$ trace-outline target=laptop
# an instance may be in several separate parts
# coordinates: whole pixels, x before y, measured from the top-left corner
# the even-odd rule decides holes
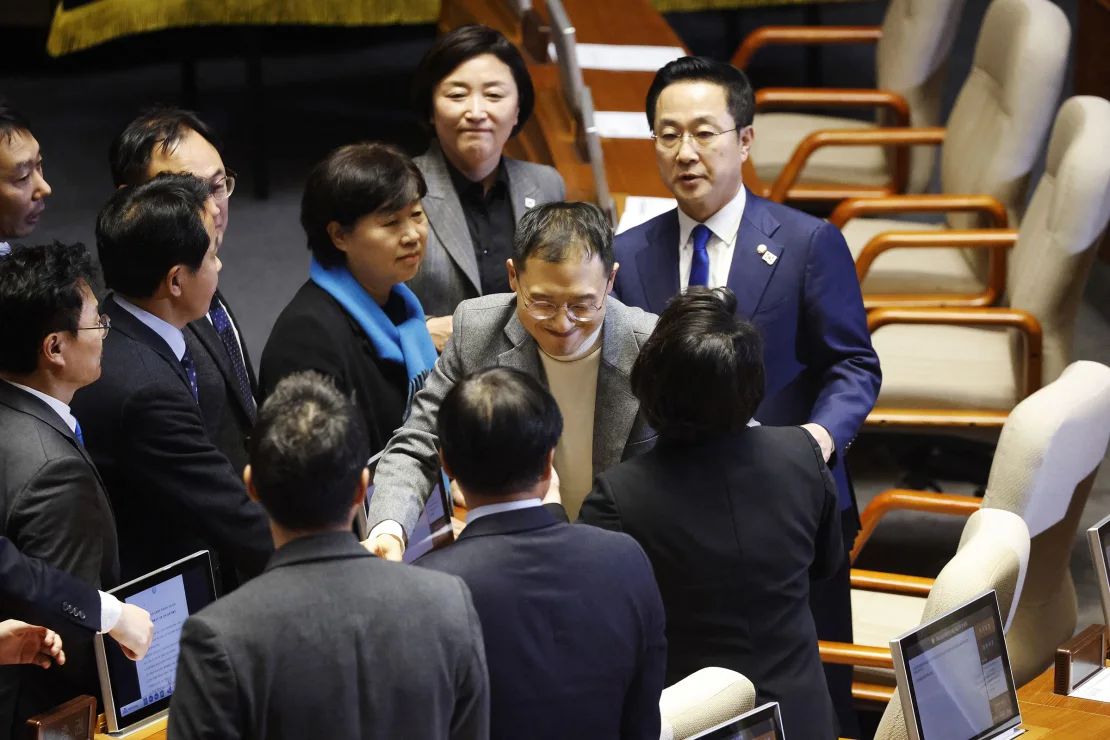
[[[153,641],[143,660],[135,662],[126,657],[117,643],[101,634],[95,635],[94,646],[105,715],[110,733],[116,733],[156,721],[167,714],[174,688],[181,629],[186,619],[217,599],[210,553],[205,549],[109,591],[124,603],[137,605],[150,613],[154,626]]]
[[[1095,568],[1103,608],[1104,624],[1110,625],[1110,516],[1107,516],[1087,530],[1088,539]]]
[[[727,721],[690,737],[708,740],[784,740],[785,736],[778,702],[771,702],[762,705],[734,719]]]
[[[445,546],[453,541],[454,535],[451,523],[453,512],[453,503],[450,492],[450,480],[440,467],[438,479],[411,534],[402,559],[405,563],[410,563],[429,551]],[[360,540],[365,540],[369,535],[368,515],[370,502],[374,493],[374,479],[376,467],[384,453],[380,452],[368,459],[367,466],[370,473],[370,481],[364,506],[356,512],[355,527],[356,533]]]
[[[972,740],[1016,737],[1023,732],[1016,690],[1012,675],[996,593],[991,590],[890,642],[897,683],[909,736],[913,740]]]

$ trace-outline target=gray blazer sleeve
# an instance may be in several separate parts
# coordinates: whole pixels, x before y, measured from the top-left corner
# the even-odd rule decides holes
[[[453,333],[427,379],[424,388],[415,396],[410,416],[389,442],[375,471],[374,490],[368,512],[368,523],[371,529],[384,520],[396,521],[405,529],[406,537],[410,535],[439,474],[440,466],[436,425],[439,408],[444,398],[460,377],[465,374],[460,348],[466,342],[461,310],[456,310],[453,319]]]
[[[221,644],[217,632],[199,617],[188,618],[182,629],[174,692],[169,713],[168,738],[186,740],[217,740],[243,737],[239,716],[237,682],[231,660]]]

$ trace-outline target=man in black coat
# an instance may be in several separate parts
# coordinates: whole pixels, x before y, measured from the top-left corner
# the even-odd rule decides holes
[[[119,584],[119,564],[115,523],[104,485],[82,443],[81,427],[69,407],[74,392],[99,377],[102,340],[108,330],[91,289],[92,269],[90,258],[82,245],[56,245],[17,248],[0,262],[0,418],[0,533],[25,553],[77,577],[93,589],[109,589]],[[0,728],[18,728],[27,717],[83,692],[95,692],[96,685],[90,631],[73,626],[104,622],[101,601],[76,605],[63,598],[62,611],[75,619],[61,626],[70,657],[64,668],[46,673],[30,666],[0,669]],[[6,605],[1,616],[38,619],[17,603]],[[116,622],[122,610],[117,600],[108,618]]]
[[[666,610],[668,648],[667,679],[670,683],[706,666],[733,668],[753,681],[759,702],[779,701],[787,737],[820,740],[836,736],[836,719],[820,661],[813,615],[808,606],[811,584],[833,576],[843,555],[835,484],[815,439],[800,427],[746,426],[763,396],[762,344],[756,328],[735,316],[735,298],[726,287],[710,291],[696,288],[672,299],[639,356],[631,375],[632,389],[660,439],[653,450],[600,473],[582,507],[578,521],[630,534],[645,550],[653,566]]]
[[[207,183],[189,175],[161,175],[145,185],[117,190],[97,218],[97,243],[106,285],[115,292],[102,305],[113,327],[104,344],[101,379],[74,395],[73,412],[82,420],[85,442],[104,480],[116,513],[120,542],[120,563],[124,581],[206,548],[228,555],[224,568],[235,567],[248,576],[259,574],[273,550],[263,510],[248,499],[240,476],[213,443],[205,428],[201,410],[203,389],[198,385],[198,366],[183,332],[189,322],[205,316],[216,288],[220,266],[215,225],[217,210]]]
[[[436,421],[444,467],[455,477],[469,508],[466,526],[455,545],[423,556],[416,564],[460,576],[471,590],[484,634],[491,686],[491,738],[658,738],[660,730],[659,697],[662,690],[666,649],[662,603],[645,554],[630,537],[560,522],[540,505],[552,482],[554,450],[562,432],[562,418],[555,400],[534,377],[510,368],[489,368],[460,381],[446,395]]]

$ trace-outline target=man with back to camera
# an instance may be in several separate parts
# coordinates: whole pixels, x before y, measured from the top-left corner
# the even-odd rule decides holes
[[[216,288],[220,266],[215,225],[217,214],[208,183],[190,175],[160,175],[144,185],[116,190],[99,215],[96,228],[99,256],[106,286],[114,292],[102,303],[113,328],[104,342],[101,378],[74,395],[73,412],[82,421],[85,443],[103,478],[117,518],[122,578],[127,581],[202,549],[217,549],[230,556],[223,568],[236,567],[248,576],[260,573],[273,549],[263,511],[247,498],[241,479],[207,435],[200,410],[196,365],[182,333],[188,323],[205,316]]]
[[[454,545],[422,556],[416,564],[460,576],[470,589],[483,630],[491,687],[490,738],[659,738],[659,697],[663,687],[667,651],[662,600],[645,553],[628,535],[561,522],[540,505],[552,481],[554,452],[562,432],[562,418],[555,400],[536,379],[517,370],[494,367],[461,379],[446,395],[437,415],[437,432],[444,470],[456,480],[469,509],[466,526]]]
[[[0,261],[0,434],[0,532],[23,552],[75,576],[95,588],[112,588],[120,583],[115,520],[102,483],[82,443],[81,426],[68,407],[74,393],[100,376],[101,343],[109,326],[100,315],[91,287],[93,267],[84,246],[57,244],[17,247]],[[68,647],[70,660],[65,668],[45,673],[33,667],[0,668],[0,726],[20,733],[25,719],[81,693],[95,693],[96,681],[89,624],[96,622],[125,636],[151,623],[146,612],[106,594],[87,609],[63,602],[63,611],[75,617],[79,626],[68,623],[58,626]],[[6,604],[3,615],[33,618],[33,613],[17,604]],[[134,645],[135,652],[144,652],[150,636]]]
[[[420,738],[485,739],[489,731],[489,691],[481,628],[467,586],[456,577],[403,565],[384,563],[368,554],[352,535],[352,522],[367,493],[369,440],[359,412],[328,378],[307,370],[282,379],[262,407],[251,441],[250,464],[243,474],[249,493],[267,510],[276,550],[263,574],[189,618],[183,627],[175,688],[169,718],[169,737],[184,740],[247,738]]]
[[[737,297],[737,313],[757,326],[765,341],[766,395],[754,418],[767,425],[802,425],[817,441],[837,483],[845,549],[841,572],[811,592],[820,638],[851,642],[851,614],[848,553],[858,530],[858,512],[843,457],[876,400],[881,377],[850,252],[840,232],[829,223],[746,192],[742,180],[742,166],[753,143],[754,94],[744,73],[729,65],[699,57],[683,57],[660,68],[648,92],[646,110],[661,178],[678,201],[678,207],[618,236],[615,243],[616,258],[623,265],[613,291],[623,302],[660,314],[669,298],[690,286],[729,287]],[[856,726],[850,696],[850,667],[830,667],[831,689],[846,735]]]
[[[607,296],[618,270],[612,251],[612,229],[606,216],[593,204],[556,202],[535,206],[522,217],[514,237],[512,258],[506,262],[513,294],[495,294],[462,302],[453,316],[453,333],[422,390],[416,395],[410,417],[389,443],[375,472],[375,490],[367,517],[372,528],[366,544],[382,556],[397,560],[439,473],[436,420],[441,401],[459,378],[487,366],[515,367],[545,384],[554,396],[563,417],[563,432],[555,451],[554,466],[560,478],[563,503],[573,519],[596,473],[651,447],[656,434],[644,420],[629,385],[629,374],[639,350],[655,323],[655,317]]]
[[[173,107],[154,107],[143,112],[128,124],[112,143],[109,155],[113,181],[116,187],[139,185],[164,172],[191,174],[208,183],[216,206],[216,245],[221,248],[229,217],[229,201],[237,179],[225,166],[213,131],[192,112]],[[247,462],[246,443],[256,415],[257,383],[245,341],[227,300],[217,289],[206,315],[189,323],[184,333],[188,347],[197,364],[198,386],[202,389],[201,411],[216,446],[227,456],[238,476]]]
[[[38,142],[32,134],[27,120],[0,98],[0,257],[10,251],[9,241],[29,236],[36,227],[45,207],[45,201],[52,191],[43,174],[43,159]]]

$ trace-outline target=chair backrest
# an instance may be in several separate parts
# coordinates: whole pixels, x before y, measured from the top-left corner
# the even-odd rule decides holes
[[[1066,101],[1057,115],[1049,145],[1044,174],[1038,182],[1021,227],[1019,238],[1008,260],[1007,300],[1011,306],[1029,311],[1040,321],[1044,335],[1043,381],[1049,382],[1057,377],[1070,360],[1074,325],[1097,245],[1110,217],[1110,160],[1105,152],[1110,135],[1110,102],[1094,96],[1077,96]]]
[[[1002,618],[1008,625],[1015,612],[1013,606],[1019,599],[1030,551],[1029,531],[1021,517],[1006,510],[984,508],[974,513],[965,525],[956,554],[940,572],[926,602],[922,618],[923,624],[992,588],[996,589]],[[895,694],[883,714],[875,735],[875,740],[905,740],[908,735],[899,695]],[[1007,646],[1013,650],[1012,627],[1007,632]]]
[[[1095,362],[1081,361],[1068,366],[1057,380],[1026,398],[1014,408],[1002,429],[983,502],[984,509],[1008,510],[1024,518],[1032,537],[1029,569],[1011,628],[1011,658],[1015,679],[1021,684],[1035,677],[1051,662],[1056,646],[1072,635],[1076,625],[1076,593],[1070,570],[1070,559],[1080,519],[1096,474],[1110,443],[1110,367]]]
[[[971,70],[959,93],[947,123],[947,131],[941,155],[941,190],[947,194],[992,194],[1006,206],[1013,226],[1018,224],[1029,175],[1043,144],[1061,93],[1071,32],[1064,12],[1049,0],[992,0],[979,32]],[[975,215],[955,213],[947,218],[951,228],[971,228],[978,225]]]
[[[942,95],[947,61],[965,5],[965,0],[891,0],[883,20],[881,38],[876,47],[876,79],[878,88],[898,93],[909,102],[911,126],[941,126]],[[907,186],[908,192],[922,192],[928,187],[936,157],[935,147],[920,146],[911,149],[910,181]],[[880,115],[880,125],[889,125],[890,121]]]
[[[706,667],[662,690],[659,702],[663,740],[682,740],[749,711],[755,707],[756,691],[751,681],[740,673],[720,667]]]

